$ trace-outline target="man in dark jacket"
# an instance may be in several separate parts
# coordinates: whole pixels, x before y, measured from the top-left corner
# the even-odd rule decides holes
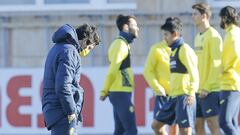
[[[53,35],[52,39],[55,44],[51,49],[48,54],[45,64],[43,83],[42,108],[46,126],[51,131],[51,135],[76,135],[76,126],[78,121],[81,121],[81,114],[83,99],[83,90],[79,84],[80,76],[80,67],[81,65],[80,56],[86,56],[95,46],[99,44],[99,37],[96,31],[96,27],[91,25],[85,24],[79,27],[75,30],[71,25],[65,24],[58,29]]]

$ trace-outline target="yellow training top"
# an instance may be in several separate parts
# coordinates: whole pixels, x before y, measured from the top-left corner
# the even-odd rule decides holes
[[[146,61],[143,74],[146,80],[150,86],[153,90],[156,96],[157,95],[161,95],[160,92],[161,91],[165,91],[167,95],[169,93],[170,85],[169,83],[170,79],[170,70],[169,61],[171,52],[171,48],[169,48],[167,44],[164,40],[159,43],[154,44],[151,48]]]
[[[230,25],[225,31],[226,31],[226,34],[224,40],[224,44],[222,58],[222,65],[223,73],[221,79],[221,89],[224,90],[239,90],[240,92],[240,37],[240,28],[234,25]]]
[[[109,92],[131,92],[133,89],[134,85],[133,74],[132,70],[130,66],[130,47],[126,40],[123,38],[118,38],[114,40],[109,49],[108,53],[108,57],[110,64],[107,74],[103,89],[100,94],[102,96],[107,96]]]
[[[220,80],[219,82],[221,71],[221,57],[223,45],[222,43],[222,39],[220,35],[213,27],[209,27],[204,33],[198,33],[195,38],[195,47],[194,49],[198,57],[198,67],[200,80],[199,89],[198,93],[199,92],[204,89],[205,90],[209,92],[218,91],[220,91]]]
[[[176,59],[173,62],[171,57],[171,67],[170,84],[170,90],[169,95],[172,96],[178,96],[186,94],[189,95],[194,96],[198,89],[199,81],[199,76],[197,64],[197,57],[193,50],[189,45],[185,44],[183,44],[178,48],[174,49],[171,55],[172,58],[173,57]],[[172,69],[181,71],[182,70],[186,70],[186,73],[176,73],[179,71],[172,71],[174,70]],[[180,68],[181,66],[181,70]]]

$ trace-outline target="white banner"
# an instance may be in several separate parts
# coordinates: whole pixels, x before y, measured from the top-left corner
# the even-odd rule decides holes
[[[50,133],[44,126],[41,108],[41,89],[42,85],[43,69],[0,69],[0,135],[45,135]],[[80,84],[84,88],[85,92],[85,99],[83,113],[83,117],[84,121],[82,125],[79,125],[78,130],[80,134],[112,134],[114,127],[113,115],[112,111],[112,107],[108,99],[104,102],[99,100],[99,94],[104,82],[105,76],[106,76],[107,68],[101,67],[97,67],[93,68],[85,68],[82,74]],[[142,68],[133,68],[134,73],[135,85],[133,96],[133,102],[135,106],[136,118],[138,129],[138,133],[143,134],[153,134],[151,127],[151,124],[153,116],[153,106],[154,100],[152,90],[148,86],[142,75]]]
[[[27,135],[28,134],[49,134],[49,133],[44,126],[41,108],[41,86],[43,74],[43,69],[0,69],[0,90],[1,88],[0,97],[0,134],[12,134],[16,135],[21,134]],[[110,134],[113,132],[114,126],[112,111],[112,107],[108,99],[104,102],[99,100],[99,95],[100,91],[103,86],[104,81],[106,74],[107,68],[98,67],[96,68],[85,68],[82,75],[80,84],[85,90],[85,99],[83,113],[84,122],[79,128],[79,133],[86,134]],[[151,127],[153,104],[153,94],[151,90],[146,90],[149,89],[142,75],[142,68],[134,68],[135,76],[135,82],[136,84],[133,102],[134,102],[135,106],[138,129],[139,133],[152,133]]]

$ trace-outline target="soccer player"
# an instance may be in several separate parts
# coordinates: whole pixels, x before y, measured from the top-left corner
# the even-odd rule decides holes
[[[167,42],[164,40],[160,42],[155,44],[151,47],[151,48],[146,61],[143,74],[150,87],[153,89],[155,96],[154,110],[153,115],[154,115],[154,119],[152,123],[152,129],[154,130],[155,134],[156,135],[167,135],[166,127],[162,127],[162,129],[160,129],[160,123],[157,119],[159,111],[161,111],[162,107],[167,100],[167,95],[170,89],[170,83],[169,85],[170,79],[170,68],[169,59],[170,61],[171,48],[168,47]],[[178,127],[175,123],[174,125],[170,127],[170,135],[178,135]]]
[[[82,121],[81,117],[81,113],[83,101],[83,90],[79,84],[81,71],[80,70],[81,65],[80,56],[83,51],[85,56],[97,45],[98,45],[100,40],[97,31],[96,27],[91,25],[85,24],[81,26],[76,29],[69,24],[65,24],[58,29],[53,35],[52,39],[55,44],[50,50],[46,59],[44,73],[43,84],[42,107],[45,123],[48,130],[51,130],[51,135],[77,135],[77,131],[76,126],[78,121]]]
[[[227,7],[222,8],[220,12],[221,22],[220,24],[221,28],[225,30],[224,44],[222,58],[222,68],[221,87],[222,91],[220,95],[220,126],[223,130],[226,135],[239,135],[240,133],[240,132],[238,124],[238,117],[240,105],[240,37],[240,29],[238,26],[237,17],[238,19],[238,14],[235,8],[234,8],[230,6],[225,6]]]
[[[166,124],[173,125],[174,121],[178,124],[180,129],[180,133],[184,135],[192,135],[192,129],[194,126],[194,121],[196,109],[195,93],[198,88],[199,79],[197,63],[197,57],[192,48],[187,44],[186,44],[181,36],[182,25],[180,19],[176,17],[170,17],[166,19],[166,22],[161,27],[164,33],[164,37],[166,41],[172,52],[170,56],[170,87],[169,94],[170,98],[168,102],[163,105],[162,111],[159,112],[157,119],[160,123],[160,130]]]
[[[198,94],[196,95],[197,101],[197,110],[196,131],[197,135],[206,135],[204,127],[205,119],[211,132],[211,135],[220,135],[219,119],[220,105],[219,103],[220,99],[220,82],[219,82],[221,70],[221,57],[223,45],[222,44],[222,40],[220,35],[214,28],[210,26],[209,20],[211,16],[211,11],[209,5],[203,3],[199,3],[192,6],[193,11],[192,16],[194,22],[198,30],[198,32],[195,38],[195,45],[194,49],[198,57],[198,67],[200,80]]]
[[[110,63],[105,82],[104,86],[100,94],[100,100],[104,101],[108,96],[110,101],[113,106],[113,109],[115,125],[114,135],[137,135],[137,130],[135,118],[135,114],[133,105],[131,101],[131,94],[134,87],[134,82],[133,73],[131,68],[130,57],[130,45],[134,39],[138,37],[138,33],[139,29],[136,20],[135,16],[130,16],[118,15],[116,22],[117,26],[120,32],[118,37],[113,41],[110,47],[108,52],[108,56]]]

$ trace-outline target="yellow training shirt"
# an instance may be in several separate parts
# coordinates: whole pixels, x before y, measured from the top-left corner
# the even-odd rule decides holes
[[[126,40],[123,38],[118,38],[114,40],[109,49],[108,53],[108,57],[110,64],[105,81],[103,89],[100,94],[102,96],[107,96],[109,92],[130,92],[133,90],[134,84],[133,73],[131,67],[126,68],[124,69],[120,69],[121,66],[123,62],[128,56],[130,52],[130,47]]]
[[[197,57],[193,50],[189,45],[185,44],[184,44],[180,47],[179,54],[178,52],[180,62],[184,65],[187,71],[187,73],[171,73],[170,78],[170,88],[169,95],[172,96],[178,96],[186,94],[189,95],[194,96],[198,89],[199,81],[199,76],[197,64]],[[176,51],[177,53],[178,48],[174,49],[171,55],[172,56],[173,56],[177,55]]]
[[[205,90],[209,92],[218,91],[220,91],[220,80],[219,82],[221,71],[221,57],[223,45],[222,43],[222,39],[220,35],[213,27],[209,27],[204,33],[198,33],[195,38],[195,45],[194,49],[198,57],[198,67],[200,80],[199,85],[199,92],[204,89]]]
[[[222,66],[223,72],[222,70],[221,85],[221,89],[224,90],[239,90],[240,92],[240,28],[234,25],[231,25],[225,29],[226,33],[224,40],[224,44],[222,58]]]
[[[168,94],[170,87],[169,80],[170,82],[170,70],[169,61],[171,52],[171,48],[169,48],[167,44],[164,40],[159,43],[154,44],[151,48],[146,61],[143,74],[146,80],[150,86],[153,90],[156,96],[157,95],[161,95],[160,92],[161,91],[165,91],[167,95]]]

